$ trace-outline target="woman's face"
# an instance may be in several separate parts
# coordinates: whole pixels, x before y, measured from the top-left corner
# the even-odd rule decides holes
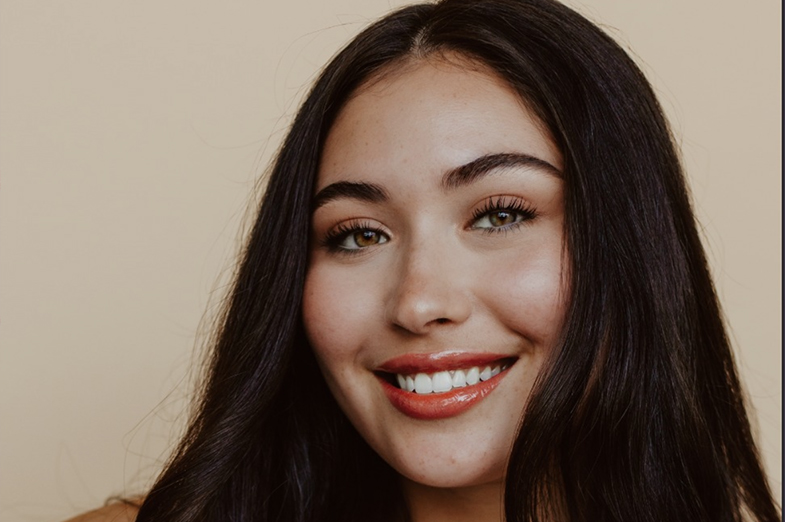
[[[559,337],[568,289],[564,247],[562,157],[551,139],[509,86],[480,67],[455,59],[412,62],[362,87],[343,108],[327,138],[319,170],[303,308],[306,331],[327,382],[338,403],[362,436],[399,473],[417,483],[439,487],[456,487],[486,484],[501,480],[521,415],[538,371]]]

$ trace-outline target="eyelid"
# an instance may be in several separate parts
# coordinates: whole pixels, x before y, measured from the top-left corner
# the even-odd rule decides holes
[[[378,245],[386,243],[392,238],[388,230],[373,220],[365,218],[352,218],[338,223],[330,228],[319,241],[322,247],[333,253],[348,255],[354,255],[368,250]],[[356,248],[346,248],[339,245],[343,242],[351,235],[365,230],[369,230],[379,234],[387,239],[374,245]]]
[[[516,227],[537,217],[537,212],[533,205],[523,197],[506,194],[501,194],[486,198],[478,204],[472,212],[472,216],[466,227],[467,229],[478,230],[489,232],[504,230],[508,230],[512,227]],[[475,227],[474,224],[483,217],[498,211],[511,211],[520,215],[523,219],[502,227]]]

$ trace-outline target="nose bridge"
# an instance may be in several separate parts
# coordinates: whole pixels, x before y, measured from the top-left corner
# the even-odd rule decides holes
[[[413,333],[425,333],[438,324],[456,324],[465,321],[471,313],[471,304],[467,284],[467,276],[462,269],[463,259],[451,244],[447,236],[412,239],[401,254],[395,282],[387,307],[390,322]]]

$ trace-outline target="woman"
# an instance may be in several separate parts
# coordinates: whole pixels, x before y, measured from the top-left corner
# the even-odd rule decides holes
[[[180,446],[139,509],[137,520],[463,520],[774,521],[779,516],[759,463],[731,353],[669,130],[646,79],[616,44],[581,16],[550,0],[449,0],[399,9],[365,30],[327,66],[302,106],[279,153],[217,337],[199,408]]]

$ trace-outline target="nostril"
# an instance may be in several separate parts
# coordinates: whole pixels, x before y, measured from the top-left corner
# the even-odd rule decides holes
[[[439,318],[435,320],[438,324],[444,324],[450,321],[448,320],[450,319],[445,318]]]

